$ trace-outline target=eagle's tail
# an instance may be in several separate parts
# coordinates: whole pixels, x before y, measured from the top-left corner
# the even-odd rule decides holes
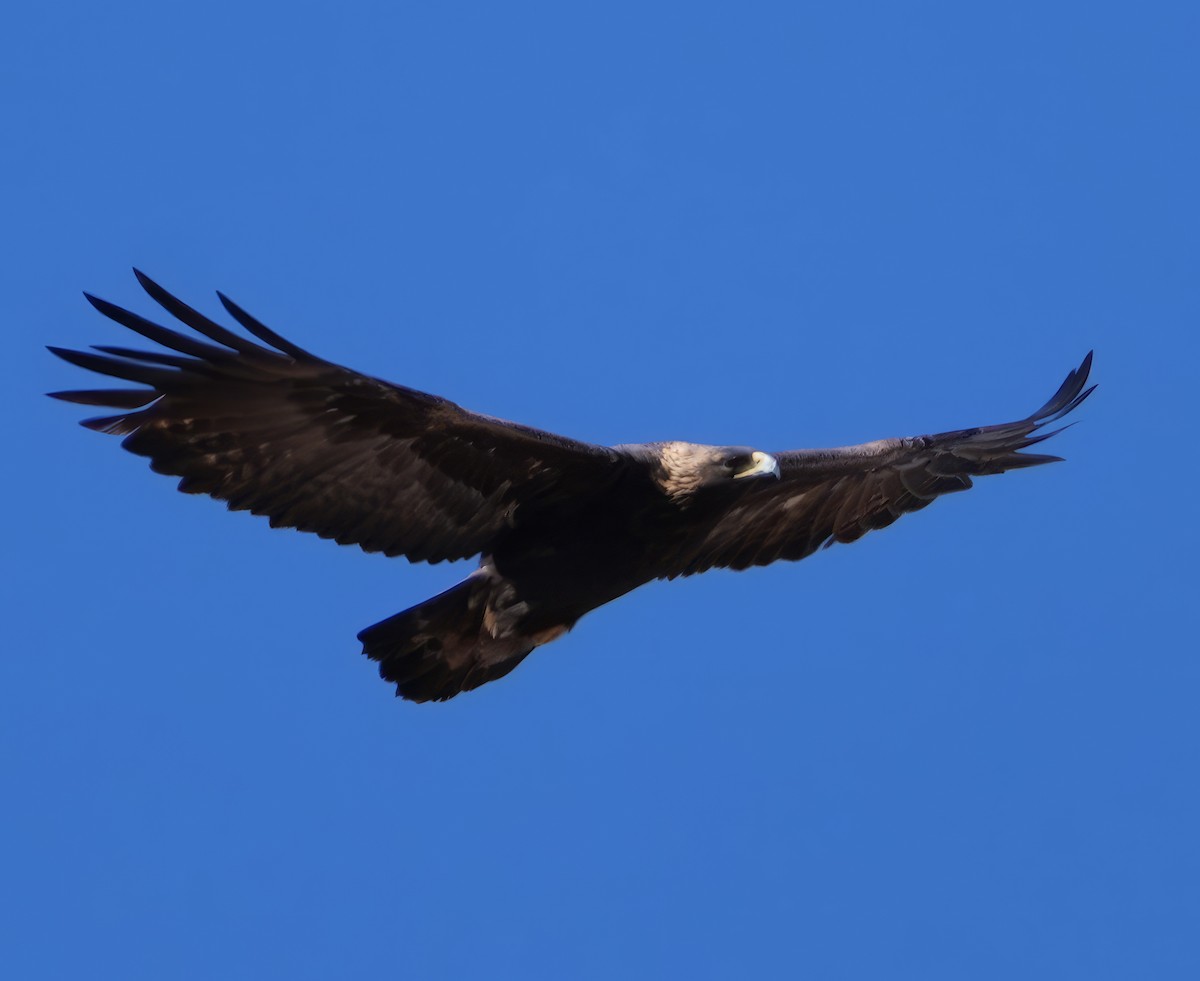
[[[495,637],[496,622],[491,610],[497,583],[481,570],[452,588],[358,633],[365,654],[379,663],[381,677],[396,684],[398,695],[415,702],[442,701],[503,676],[515,668],[536,646],[537,641],[513,629]]]

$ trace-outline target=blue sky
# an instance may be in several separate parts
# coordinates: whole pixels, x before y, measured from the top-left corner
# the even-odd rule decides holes
[[[1200,765],[1193,514],[1198,245],[1197,7],[1187,3],[835,4],[133,4],[30,3],[8,13],[0,69],[7,356],[0,365],[7,429],[4,657],[0,658],[0,948],[11,977],[196,978],[1192,978],[1200,976]],[[766,447],[833,445],[1008,420],[1036,408],[1092,346],[1100,389],[1053,447],[1068,463],[994,478],[880,532],[802,563],[650,586],[596,613],[503,681],[444,705],[401,704],[358,653],[355,631],[448,586],[470,567],[422,567],[355,553],[183,495],[41,392],[84,385],[84,376],[41,348],[127,341],[79,297],[82,289],[151,313],[127,268],[134,263],[210,314],[219,288],[285,335],[328,358],[500,415],[602,443],[678,438]]]

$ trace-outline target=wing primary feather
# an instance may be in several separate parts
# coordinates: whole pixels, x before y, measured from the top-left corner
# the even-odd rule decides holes
[[[134,361],[176,368],[184,372],[215,378],[247,380],[262,377],[261,367],[257,372],[251,364],[244,364],[236,359],[218,364],[194,358],[162,352],[141,351],[120,346],[106,345],[93,345],[94,349],[103,353]]]
[[[211,320],[174,296],[135,267],[133,271],[140,284],[151,297],[170,314],[183,323],[220,344],[247,355],[260,355],[266,353],[264,349]]]
[[[322,361],[319,358],[282,337],[256,319],[218,290],[217,296],[224,307],[246,330],[266,343],[298,360]]]
[[[160,393],[153,390],[133,390],[110,389],[106,390],[86,390],[64,391],[47,393],[48,397],[77,404],[101,406],[126,409],[139,408],[160,397]]]
[[[233,352],[227,348],[214,346],[160,326],[141,316],[85,292],[84,296],[92,306],[105,316],[153,341],[178,352],[209,360],[220,361],[234,357]]]
[[[1016,448],[1021,449],[1037,444],[1053,437],[1069,429],[1078,424],[1078,422],[1073,422],[1047,432],[1039,432],[1035,430],[1036,435],[1032,435],[1020,441]]]
[[[996,461],[997,468],[994,472],[1000,472],[1051,463],[1064,462],[1064,458],[1056,455],[1021,453],[1013,453]]]
[[[1089,397],[1096,388],[1096,385],[1092,385],[1085,390],[1074,399],[1071,402],[1063,411],[1058,414],[1059,418],[1073,411]]]
[[[176,372],[152,368],[145,365],[63,348],[48,346],[49,351],[69,363],[98,373],[160,388],[176,376]]]
[[[81,420],[80,425],[91,430],[112,435],[126,435],[136,430],[141,423],[142,413],[131,416],[123,414],[104,417],[97,417]]]
[[[1046,404],[1028,418],[1049,421],[1053,417],[1069,411],[1083,401],[1092,389],[1079,395],[1089,376],[1094,352],[1089,351],[1078,368],[1070,372],[1059,388]]]
[[[156,351],[141,351],[121,346],[111,345],[93,345],[93,350],[125,359],[186,370],[191,369],[204,363],[197,359],[169,353]]]

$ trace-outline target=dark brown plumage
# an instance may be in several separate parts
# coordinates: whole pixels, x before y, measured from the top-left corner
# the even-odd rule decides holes
[[[121,411],[82,423],[92,429],[123,436],[126,449],[149,458],[154,471],[180,477],[180,490],[208,495],[288,526],[370,550],[430,563],[481,554],[480,567],[458,586],[361,632],[364,650],[404,697],[440,701],[506,674],[534,648],[567,632],[583,614],[655,578],[673,578],[720,566],[734,569],[805,557],[823,545],[854,540],[947,493],[970,488],[972,477],[1055,461],[1058,457],[1019,452],[1057,433],[1041,428],[1075,409],[1089,394],[1090,353],[1045,406],[1019,422],[840,448],[777,453],[677,442],[601,447],[470,412],[447,400],[379,380],[324,361],[280,337],[219,293],[224,308],[257,342],[215,323],[137,272],[148,294],[194,334],[170,330],[95,297],[87,298],[100,313],[175,353],[100,346],[100,354],[51,348],[52,353],[80,367],[146,387],[51,393],[57,398]]]

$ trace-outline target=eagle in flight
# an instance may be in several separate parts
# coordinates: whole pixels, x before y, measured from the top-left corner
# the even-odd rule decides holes
[[[222,306],[256,341],[211,320],[134,270],[148,295],[192,333],[174,331],[85,293],[98,312],[169,350],[98,346],[97,353],[49,348],[71,364],[144,387],[56,392],[52,397],[118,411],[82,422],[89,429],[123,436],[125,449],[150,459],[152,470],[177,477],[182,492],[204,494],[270,519],[271,525],[294,528],[370,551],[431,563],[480,555],[479,567],[455,587],[360,632],[364,652],[405,699],[444,700],[508,674],[532,651],[569,631],[582,615],[652,580],[801,559],[833,542],[851,542],[944,495],[972,487],[972,477],[1057,461],[1060,457],[1019,452],[1056,434],[1042,428],[1072,411],[1089,395],[1090,353],[1044,406],[1021,421],[838,448],[766,452],[750,447],[667,442],[605,447],[471,412],[440,397],[377,379],[323,360],[283,338],[219,293]]]

